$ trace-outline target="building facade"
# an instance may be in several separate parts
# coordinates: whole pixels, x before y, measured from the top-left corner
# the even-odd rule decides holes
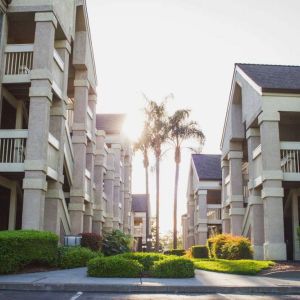
[[[121,169],[120,164],[131,166],[130,145],[126,144],[127,150],[118,155],[120,146],[107,147],[105,131],[96,129],[97,79],[85,0],[20,0],[6,1],[0,0],[0,26],[1,30],[0,61],[0,230],[26,229],[49,230],[58,234],[62,239],[64,235],[85,232],[93,232],[101,234],[104,229],[119,228],[130,232],[129,221],[125,222],[122,215],[130,213],[130,208],[123,214],[125,205],[119,207],[120,212],[113,214],[117,201],[107,192],[109,179],[112,178],[114,189],[120,183],[119,193],[123,193],[130,197],[130,177],[131,167]]]
[[[132,194],[132,220],[133,236],[135,240],[135,251],[142,251],[151,250],[151,245],[150,222],[150,208],[148,198],[146,194]]]
[[[203,154],[192,154],[188,183],[187,196],[187,214],[182,215],[183,246],[185,250],[194,245],[205,245],[208,238],[214,234],[221,233],[222,231],[221,208],[221,183],[222,177],[220,163],[221,155]]]
[[[236,64],[235,66],[230,95],[221,144],[222,156],[222,220],[223,232],[246,236],[250,238],[254,248],[254,256],[258,259],[271,259],[275,260],[300,259],[299,242],[297,236],[297,230],[299,226],[300,194],[300,163],[299,159],[300,143],[300,134],[298,129],[300,124],[300,67],[290,66]]]

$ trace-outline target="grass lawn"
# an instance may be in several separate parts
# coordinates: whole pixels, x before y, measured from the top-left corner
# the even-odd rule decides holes
[[[272,266],[276,263],[270,261],[246,260],[228,260],[218,259],[214,260],[206,259],[193,259],[194,264],[196,269],[219,272],[236,274],[253,275],[257,274],[262,270]]]

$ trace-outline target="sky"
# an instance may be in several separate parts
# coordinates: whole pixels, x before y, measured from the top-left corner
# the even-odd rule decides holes
[[[133,139],[137,137],[141,129],[143,121],[142,109],[145,105],[144,94],[149,98],[159,102],[171,93],[175,96],[168,101],[168,109],[171,114],[175,109],[188,108],[192,110],[191,119],[198,122],[206,137],[203,153],[221,153],[219,148],[234,67],[234,63],[255,63],[300,65],[300,0],[134,0],[87,0],[90,25],[98,78],[98,102],[97,111],[103,113],[127,113],[127,119],[124,130]],[[161,164],[161,202],[160,206],[161,232],[166,232],[172,229],[173,196],[175,167],[173,159],[173,153],[170,149],[163,158]],[[190,163],[190,152],[184,149],[180,172],[178,203],[178,224],[180,230],[180,217],[186,210],[186,194],[188,174]],[[145,193],[144,173],[141,156],[137,154],[133,160],[133,180],[132,187],[133,193]],[[153,217],[155,213],[155,173],[150,173],[150,192]],[[195,144],[191,141],[187,146]]]

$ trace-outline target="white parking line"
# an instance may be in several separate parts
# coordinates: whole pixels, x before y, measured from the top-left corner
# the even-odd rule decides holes
[[[81,296],[82,296],[83,293],[81,292],[77,292],[74,296],[69,299],[72,300],[76,300],[77,299]]]

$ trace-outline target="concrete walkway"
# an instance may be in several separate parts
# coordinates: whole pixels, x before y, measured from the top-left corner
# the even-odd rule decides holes
[[[75,269],[25,274],[9,275],[4,275],[0,276],[0,289],[21,290],[76,291],[120,292],[167,293],[264,293],[295,294],[300,294],[300,278],[293,279],[287,278],[283,279],[260,276],[249,276],[226,274],[196,270],[196,274],[195,278],[185,279],[168,279],[144,278],[141,280],[138,278],[97,278],[87,277],[86,272],[86,268]]]

